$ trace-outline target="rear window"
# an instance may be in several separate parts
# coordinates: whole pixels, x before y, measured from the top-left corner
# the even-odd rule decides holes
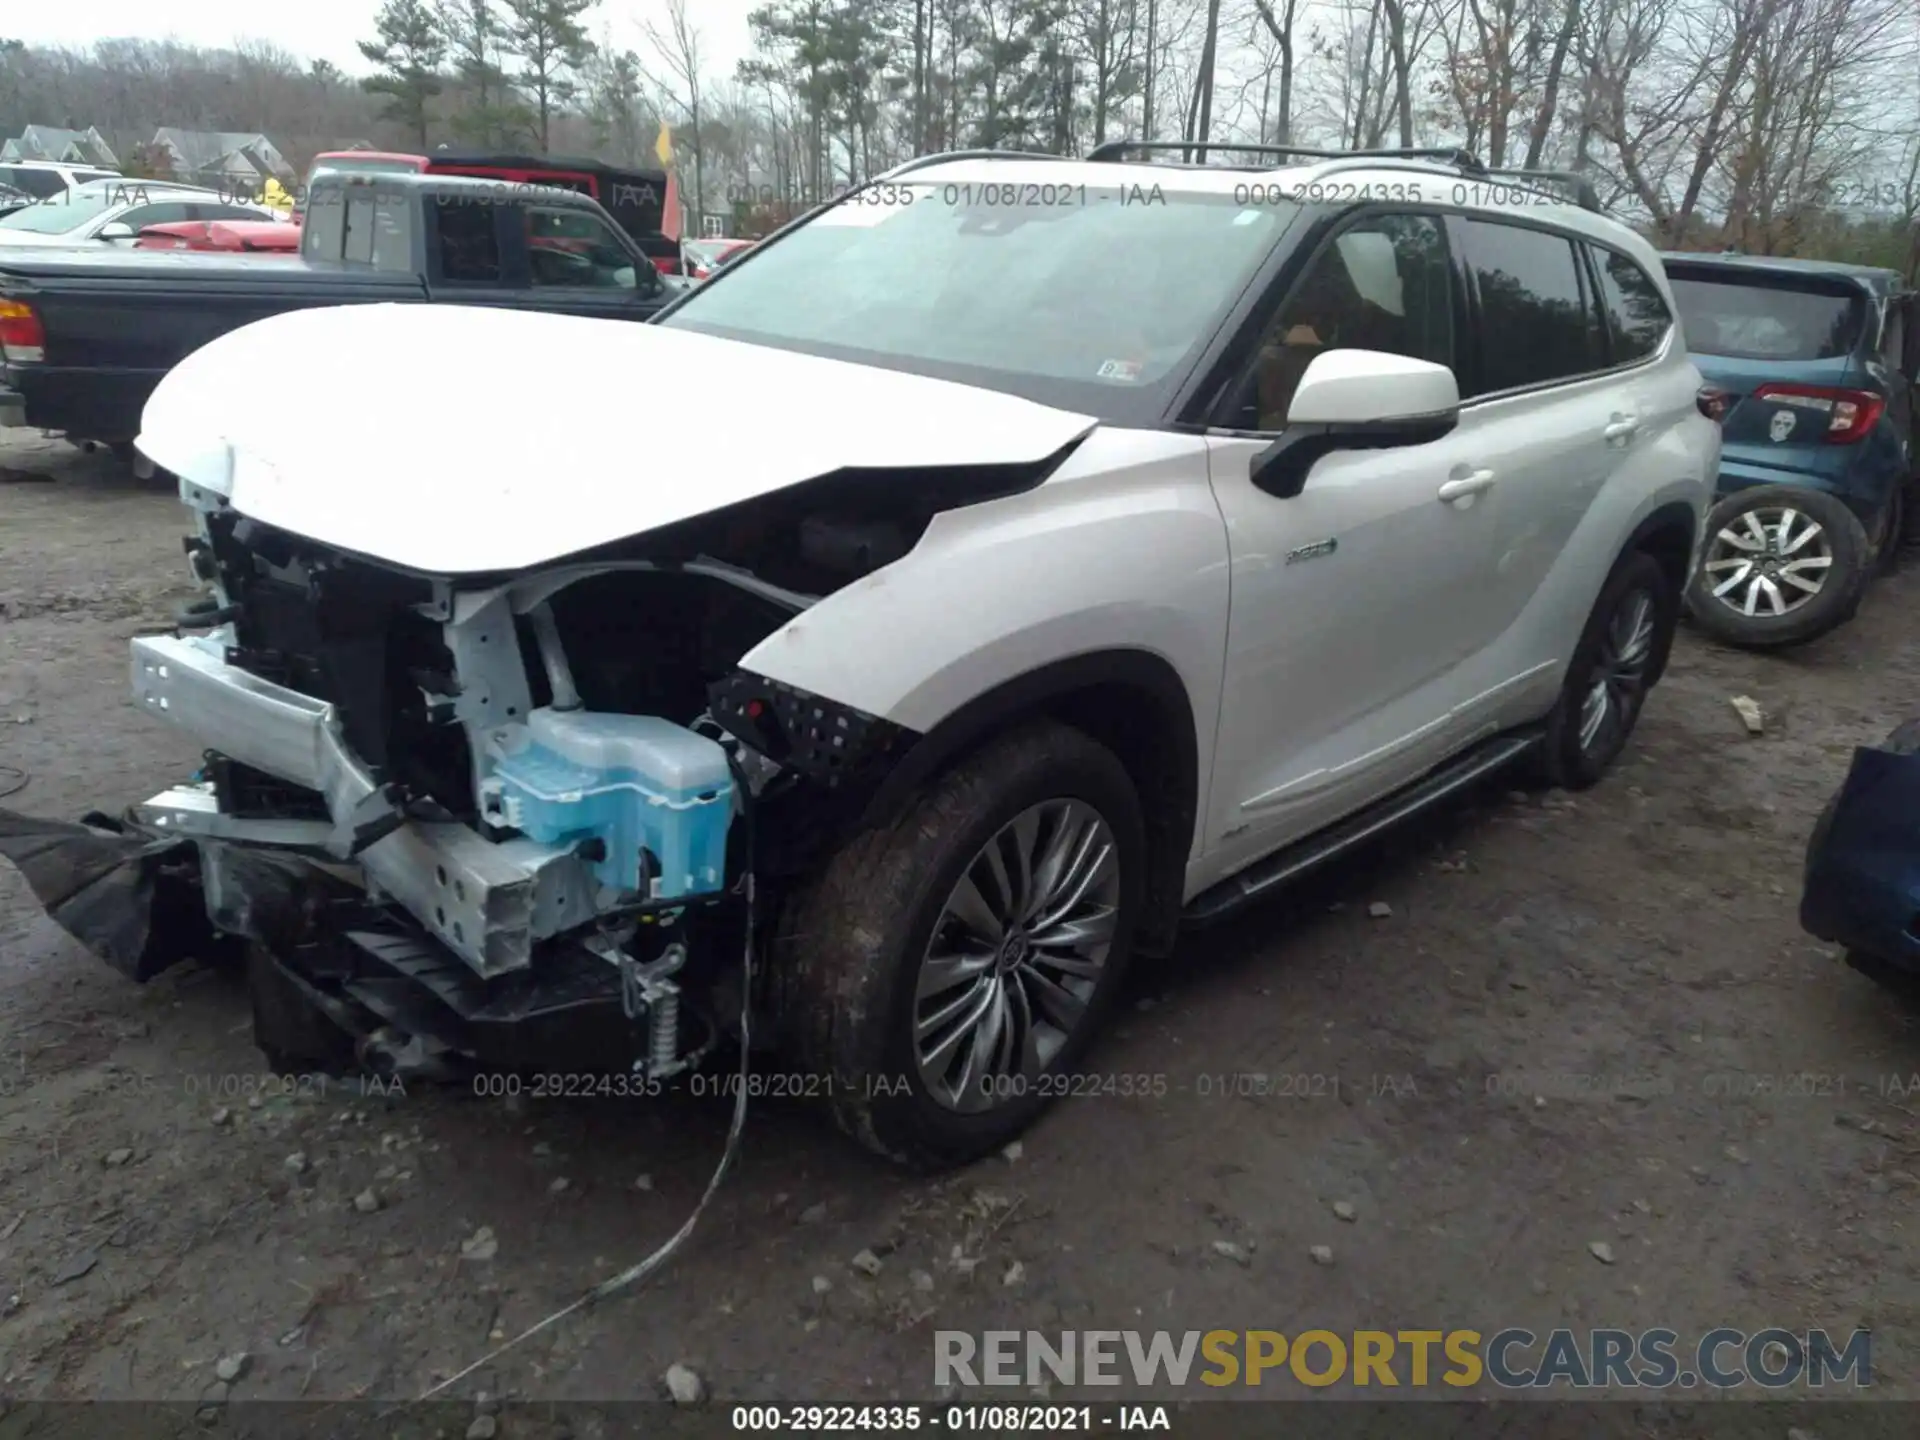
[[[1807,361],[1833,359],[1852,353],[1867,318],[1863,296],[1847,291],[1707,278],[1669,272],[1669,279],[1680,314],[1682,332],[1689,349],[1696,353],[1751,360]]]

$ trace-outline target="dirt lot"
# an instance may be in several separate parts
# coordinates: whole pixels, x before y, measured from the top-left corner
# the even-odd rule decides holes
[[[542,1333],[463,1387],[560,1400],[656,1396],[669,1363],[691,1365],[720,1400],[931,1396],[932,1328],[1498,1327],[1873,1328],[1877,1388],[1910,1399],[1920,1343],[1920,1279],[1913,1242],[1920,1038],[1889,1002],[1796,928],[1797,873],[1807,829],[1851,753],[1920,708],[1920,573],[1879,588],[1857,623],[1804,655],[1761,660],[1685,638],[1624,766],[1594,793],[1533,803],[1497,791],[1140,976],[1122,1026],[1093,1060],[1101,1072],[1164,1077],[1165,1097],[1067,1100],[1008,1158],[938,1182],[904,1178],[861,1156],[805,1104],[757,1103],[739,1162],[687,1248],[651,1282]],[[405,1396],[462,1367],[664,1240],[695,1204],[722,1146],[728,1106],[713,1099],[515,1104],[421,1091],[381,1098],[311,1082],[290,1095],[262,1077],[243,993],[187,966],[139,989],[82,953],[43,918],[16,874],[0,866],[0,1392],[18,1397],[198,1398],[210,1391],[221,1356],[251,1356],[231,1398]],[[128,707],[124,642],[188,595],[174,498],[62,445],[11,440],[0,465],[59,479],[0,483],[0,761],[28,778],[2,805],[55,817],[123,807],[192,767],[196,747]],[[1222,1096],[1247,1072],[1297,1077],[1266,1096]],[[1728,702],[1743,693],[1766,708],[1766,734],[1750,738]],[[883,1257],[876,1277],[849,1264],[863,1248]]]

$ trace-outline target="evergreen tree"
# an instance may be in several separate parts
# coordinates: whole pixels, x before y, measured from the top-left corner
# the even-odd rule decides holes
[[[376,19],[376,41],[359,43],[360,52],[380,70],[362,81],[364,90],[385,97],[382,117],[405,126],[416,138],[423,152],[427,147],[431,100],[444,89],[441,69],[445,56],[445,42],[434,16],[422,0],[386,0]]]

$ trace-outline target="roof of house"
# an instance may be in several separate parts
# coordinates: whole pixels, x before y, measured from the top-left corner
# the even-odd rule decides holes
[[[96,129],[81,130],[30,124],[23,129],[19,137],[6,143],[7,158],[59,162],[73,158],[83,163],[114,167],[120,162]]]
[[[169,151],[181,169],[190,172],[224,168],[224,162],[236,154],[244,154],[256,168],[271,171],[280,158],[278,149],[265,134],[240,132],[206,132],[161,126],[155,133],[152,143]]]

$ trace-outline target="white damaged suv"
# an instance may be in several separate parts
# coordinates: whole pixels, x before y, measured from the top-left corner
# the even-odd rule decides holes
[[[1130,144],[1085,159],[966,154],[917,160],[780,232],[644,326],[456,305],[366,305],[279,315],[212,341],[170,373],[149,401],[139,448],[178,477],[195,519],[191,560],[213,594],[175,633],[133,642],[137,700],[208,747],[204,771],[130,811],[127,829],[84,834],[199,892],[212,930],[244,941],[261,1044],[278,1063],[456,1075],[533,1071],[589,1093],[652,1093],[727,1048],[737,1012],[780,1047],[766,1092],[819,1095],[868,1146],[913,1164],[948,1165],[1007,1142],[1081,1062],[1128,963],[1502,766],[1577,789],[1606,772],[1663,670],[1720,447],[1654,251],[1544,176],[1489,173],[1466,155],[1215,149],[1239,163],[1180,166]],[[55,916],[127,969],[153,968],[70,904]],[[293,397],[334,397],[295,447],[272,422]]]

